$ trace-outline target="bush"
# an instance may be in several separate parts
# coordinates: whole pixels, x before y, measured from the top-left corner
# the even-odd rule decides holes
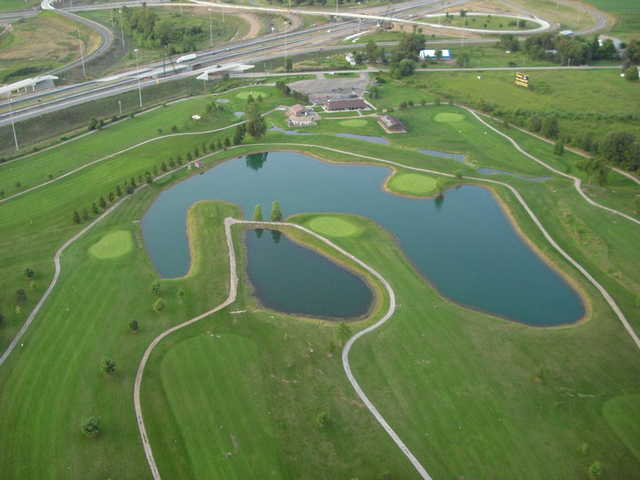
[[[92,438],[96,437],[100,432],[100,418],[92,416],[88,418],[82,423],[81,428],[82,433],[86,436]]]

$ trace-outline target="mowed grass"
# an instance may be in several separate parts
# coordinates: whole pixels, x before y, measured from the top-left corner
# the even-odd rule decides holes
[[[609,400],[604,404],[603,413],[612,430],[619,436],[626,446],[635,456],[640,462],[640,445],[637,440],[640,439],[640,424],[634,420],[640,416],[640,394],[636,393],[614,397]]]
[[[326,215],[322,216],[314,216],[305,226],[325,236],[334,237],[357,236],[363,231],[357,224],[348,220],[349,217],[333,215],[331,216]]]
[[[438,183],[436,179],[427,175],[415,173],[395,173],[387,182],[387,188],[393,192],[414,196],[426,196],[431,195],[437,192]]]
[[[23,10],[31,8],[34,6],[39,4],[41,2],[38,0],[27,0],[25,3],[25,0],[5,0],[0,3],[0,11],[4,11]]]
[[[14,23],[12,31],[0,42],[0,78],[5,83],[10,83],[26,77],[32,77],[36,73],[40,73],[68,63],[80,57],[83,48],[85,56],[99,47],[101,38],[95,31],[84,25],[52,12],[43,12],[36,16],[23,19]]]
[[[97,242],[89,248],[89,253],[93,256],[99,259],[110,259],[120,257],[132,250],[133,246],[132,238],[130,232],[126,230],[118,230],[105,235]]]
[[[451,26],[485,30],[519,30],[524,31],[536,28],[540,25],[532,21],[526,20],[523,27],[518,25],[518,19],[496,15],[472,15],[461,17],[458,13],[447,19],[443,17],[427,17],[421,20],[431,23],[438,23]]]
[[[390,420],[437,477],[492,478],[497,470],[508,476],[580,478],[593,460],[601,460],[613,478],[632,478],[638,463],[600,416],[602,402],[611,396],[637,391],[635,352],[622,328],[589,287],[584,287],[594,302],[592,320],[573,329],[528,329],[450,305],[430,290],[390,240],[363,219],[363,235],[335,238],[346,248],[366,260],[391,280],[400,297],[401,332],[384,329],[362,355],[355,349],[356,374]],[[202,212],[200,223],[189,222],[190,233],[204,227],[197,252],[202,252],[201,276],[161,282],[168,309],[158,316],[151,311],[150,283],[157,277],[141,249],[140,233],[135,225],[153,196],[151,191],[138,204],[133,202],[65,254],[60,286],[24,341],[25,345],[0,372],[3,415],[1,429],[17,433],[0,441],[1,467],[9,478],[144,478],[147,473],[130,405],[132,375],[143,348],[159,330],[218,304],[226,295],[226,257],[217,224],[233,211]],[[231,335],[241,333],[259,344],[261,377],[268,379],[268,410],[277,429],[278,453],[293,478],[374,478],[387,471],[401,478],[412,476],[410,467],[364,410],[356,406],[339,364],[336,331],[285,316],[261,315],[245,295],[249,312],[243,315],[224,313],[214,319]],[[98,194],[166,157],[199,145],[202,139],[185,136],[141,148],[0,207],[7,220],[0,225],[0,270],[3,274],[3,309],[10,306],[10,324],[2,329],[4,343],[22,317],[12,315],[14,289],[30,286],[22,273],[27,266],[36,268],[38,288],[27,293],[36,299],[50,275],[54,248],[80,228],[71,223],[72,210],[96,199]],[[537,185],[512,180],[555,239],[603,283],[635,324],[640,310],[635,304],[640,278],[633,260],[640,235],[636,226],[586,205],[569,182],[558,180]],[[467,153],[477,165],[506,165],[512,171],[536,173],[541,169],[457,108],[442,105],[396,112],[411,128],[401,144],[375,145],[317,134],[304,138],[304,143],[338,148],[448,172],[466,168],[458,163],[415,153],[415,147]],[[175,423],[162,390],[160,367],[153,360],[142,390],[151,437],[165,477],[182,478],[173,472],[190,472],[192,468],[211,468],[213,460],[191,460],[188,451],[202,451],[187,444],[194,416],[187,413]],[[107,262],[91,258],[87,250],[111,230],[131,229],[136,241],[136,253]],[[566,272],[573,275],[517,207],[512,213],[524,232]],[[96,442],[80,436],[78,423],[85,415],[101,415],[105,431]],[[202,413],[201,428],[223,427],[232,433],[249,431],[240,424],[220,423],[218,414],[205,418],[210,405],[189,405]],[[120,373],[113,382],[98,371],[103,356],[116,359]],[[273,143],[276,150],[301,139],[271,132],[261,143]],[[434,122],[432,116],[442,113],[463,113],[466,120],[453,124]],[[263,405],[238,405],[243,419],[264,416]],[[320,431],[313,419],[326,410],[332,422],[330,431]],[[554,162],[549,146],[531,138],[537,155]],[[215,155],[207,164],[257,148],[248,146]],[[141,319],[142,331],[137,336],[126,331],[129,316]],[[203,322],[201,331],[185,331],[175,342],[206,332],[212,326]],[[221,434],[211,450],[226,452],[230,445]],[[178,302],[176,290],[184,285],[188,293],[183,305]],[[359,161],[345,154],[329,154],[334,161]],[[175,344],[169,338],[158,353],[158,360]],[[588,457],[577,453],[583,442],[590,444]],[[252,386],[250,374],[233,378]],[[312,154],[328,156],[324,150],[305,147]],[[505,203],[514,206],[511,196],[498,192]],[[240,448],[252,442],[236,434]],[[270,457],[272,445],[262,445],[264,457]],[[211,361],[234,364],[224,355]],[[59,352],[73,351],[72,362]],[[178,368],[198,368],[188,361]]]
[[[611,33],[619,36],[624,39],[636,39],[640,38],[640,4],[634,0],[587,0],[587,2],[615,16],[615,24]]]

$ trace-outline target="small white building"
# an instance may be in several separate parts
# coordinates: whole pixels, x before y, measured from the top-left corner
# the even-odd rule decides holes
[[[419,52],[419,57],[422,59],[434,59],[438,58],[438,50],[432,49],[424,49]],[[449,49],[440,50],[440,59],[451,59],[451,53]]]
[[[354,55],[351,53],[350,53],[345,56],[345,60],[352,66],[356,66],[356,63]]]

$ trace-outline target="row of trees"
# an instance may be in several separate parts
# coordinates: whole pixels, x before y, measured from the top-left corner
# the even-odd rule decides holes
[[[611,60],[618,59],[619,55],[614,43],[611,39],[607,39],[601,44],[597,35],[590,40],[582,37],[562,35],[549,32],[528,37],[522,45],[513,35],[503,35],[497,45],[505,50],[518,51],[521,47],[531,59],[546,59],[559,62],[563,65],[581,65],[600,60]]]

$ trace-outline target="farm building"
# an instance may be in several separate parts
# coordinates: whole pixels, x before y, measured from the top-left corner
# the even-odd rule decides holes
[[[325,107],[326,111],[338,111],[361,110],[367,110],[373,108],[364,99],[360,98],[349,98],[347,99],[331,99],[326,102]]]
[[[388,133],[406,133],[407,131],[406,127],[399,119],[390,115],[386,114],[378,117],[378,122],[381,127]]]
[[[320,117],[314,110],[298,104],[289,108],[286,114],[287,115],[288,123],[290,127],[298,127],[311,126],[316,124]]]
[[[432,49],[424,49],[419,52],[420,59],[434,59],[438,58],[438,50]],[[440,50],[441,55],[440,56],[441,59],[451,59],[452,57],[451,53],[449,49]]]

